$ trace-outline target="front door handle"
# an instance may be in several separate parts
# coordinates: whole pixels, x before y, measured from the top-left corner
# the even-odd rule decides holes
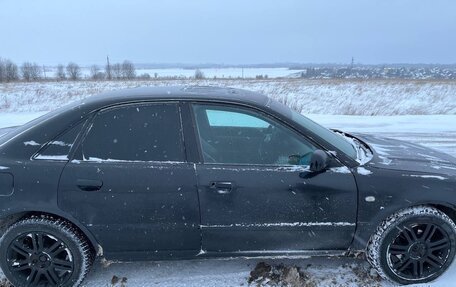
[[[79,179],[78,179],[77,182],[77,187],[82,190],[85,191],[96,191],[100,190],[103,185],[103,182],[100,180]]]
[[[211,182],[210,185],[210,189],[217,193],[218,194],[228,194],[232,192],[234,188],[234,184],[231,182]]]

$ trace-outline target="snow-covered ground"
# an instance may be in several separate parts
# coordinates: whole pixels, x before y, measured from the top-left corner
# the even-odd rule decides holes
[[[255,268],[259,262],[265,262],[281,270],[280,264],[284,264],[285,268],[300,267],[300,282],[307,282],[305,286],[392,286],[381,280],[364,260],[353,258],[323,258],[293,259],[247,259],[172,261],[160,262],[114,263],[108,266],[97,261],[85,282],[85,286],[91,287],[106,286],[122,286],[121,282],[126,280],[126,286],[247,286],[252,270],[257,270],[262,268]],[[394,138],[407,140],[428,146],[456,156],[456,115],[384,116],[355,116],[323,115],[311,114],[310,118],[328,127],[341,129],[350,132],[373,133]],[[42,112],[19,112],[11,113],[1,112],[0,117],[0,128],[9,126],[22,124],[42,114]],[[440,279],[433,283],[419,286],[452,286],[456,278],[456,265],[454,264]],[[261,281],[264,286],[267,280]],[[290,271],[286,274],[295,274]]]

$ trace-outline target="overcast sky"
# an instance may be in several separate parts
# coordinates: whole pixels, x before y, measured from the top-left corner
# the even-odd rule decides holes
[[[456,63],[456,0],[316,0],[312,1],[294,0],[136,0],[123,1],[109,0],[0,0],[0,57],[9,58],[17,62],[29,61],[45,64],[66,63],[71,60],[83,65],[103,62],[108,54],[113,62],[128,59],[136,63],[200,63],[245,64],[287,62],[316,63],[349,63],[353,55],[355,62],[367,64],[388,63]]]

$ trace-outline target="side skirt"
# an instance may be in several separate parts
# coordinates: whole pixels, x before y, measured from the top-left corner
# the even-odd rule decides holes
[[[105,253],[104,258],[118,262],[145,261],[160,261],[183,260],[216,259],[222,260],[241,259],[304,259],[314,257],[320,257],[345,256],[349,255],[349,250],[317,250],[303,251],[299,250],[269,251],[258,250],[250,251],[226,252],[217,252],[200,250],[196,251],[187,251],[168,251],[146,252],[111,253]]]
[[[303,251],[299,250],[269,251],[255,250],[253,251],[224,252],[204,252],[204,254],[199,254],[197,258],[212,258],[231,259],[242,258],[249,259],[253,258],[264,259],[304,259],[314,257],[346,256],[349,252],[346,250],[315,250]]]

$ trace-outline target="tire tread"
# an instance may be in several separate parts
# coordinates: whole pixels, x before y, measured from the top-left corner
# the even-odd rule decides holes
[[[80,286],[84,280],[90,270],[93,263],[95,257],[93,250],[84,235],[75,227],[70,223],[64,220],[50,216],[45,215],[39,216],[34,215],[34,216],[27,217],[18,221],[7,228],[0,240],[0,246],[2,245],[6,234],[13,232],[17,228],[28,225],[40,225],[49,226],[61,232],[73,241],[79,250],[82,259],[81,266],[81,271],[78,277],[72,286]]]
[[[380,261],[381,247],[386,236],[396,225],[413,217],[422,215],[435,217],[445,221],[453,228],[453,231],[456,235],[456,225],[452,219],[442,211],[430,206],[420,205],[422,206],[416,206],[403,209],[390,216],[381,223],[377,228],[375,232],[371,237],[366,248],[366,254],[367,260],[382,278],[395,284],[399,283],[392,278],[389,277],[384,271]]]

